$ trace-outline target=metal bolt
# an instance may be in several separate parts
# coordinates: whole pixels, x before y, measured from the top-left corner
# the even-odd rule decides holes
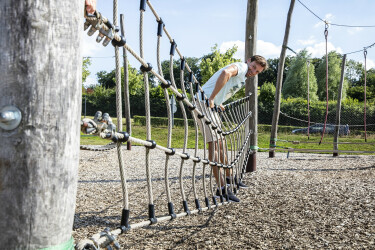
[[[12,130],[16,128],[20,124],[22,116],[20,111],[17,107],[11,106],[4,106],[0,111],[0,128],[7,130]]]

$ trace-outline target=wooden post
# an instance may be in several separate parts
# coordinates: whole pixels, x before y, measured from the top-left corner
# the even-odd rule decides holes
[[[258,140],[257,136],[258,134],[257,128],[258,114],[257,88],[258,84],[258,80],[257,76],[255,76],[246,80],[245,91],[247,96],[251,93],[249,103],[250,101],[250,107],[252,107],[252,119],[249,120],[249,129],[254,132],[250,139],[250,147],[253,151],[248,160],[246,168],[246,172],[252,172],[256,170],[256,156]],[[257,31],[258,11],[258,0],[248,0],[247,7],[246,27],[245,44],[245,60],[246,60],[256,54]]]
[[[270,146],[269,157],[271,158],[275,157],[275,152],[271,149],[274,149],[276,144],[277,138],[277,133],[279,117],[280,112],[281,92],[283,80],[283,74],[285,61],[286,51],[288,43],[289,34],[292,14],[295,2],[295,0],[291,0],[287,18],[286,27],[285,31],[283,44],[279,60],[278,69],[276,88],[275,96],[275,100],[273,113],[271,133],[270,140]]]
[[[344,80],[345,70],[346,58],[346,54],[344,54],[343,57],[342,61],[341,74],[340,82],[338,90],[338,94],[336,110],[336,125],[334,135],[333,146],[333,150],[338,150],[338,141],[340,124],[341,110],[341,106],[342,92]],[[334,151],[333,155],[334,157],[339,156],[339,153],[335,153]]]
[[[129,79],[128,66],[127,51],[123,46],[123,50],[124,78],[124,95],[125,111],[126,126],[126,130],[131,136],[131,120],[130,109],[129,88]],[[121,14],[120,13],[121,35],[125,38],[124,16],[125,15]],[[131,150],[131,143],[129,140],[127,143],[127,150]]]
[[[80,48],[80,40],[82,32],[83,1],[35,0],[31,1],[0,1],[0,73],[1,77],[0,108],[10,105],[18,108],[21,112],[20,124],[15,128],[8,130],[0,128],[0,205],[0,247],[8,249],[40,249],[54,246],[59,249],[73,249],[74,245],[71,235],[74,217],[79,157],[82,80],[82,60]]]

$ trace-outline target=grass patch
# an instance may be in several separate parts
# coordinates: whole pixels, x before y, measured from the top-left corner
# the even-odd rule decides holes
[[[278,133],[278,137],[277,146],[283,147],[307,149],[329,150],[333,150],[333,135],[325,135],[323,142],[330,142],[330,144],[323,143],[319,146],[320,135],[311,135],[309,140],[306,135],[298,134],[293,134],[286,131],[291,131],[289,127],[281,130],[285,132]],[[151,131],[153,140],[159,145],[166,147],[167,146],[168,128],[164,126],[159,126],[157,127],[152,127]],[[175,126],[172,131],[172,143],[171,147],[176,148],[183,148],[184,144],[185,130],[183,127]],[[268,130],[268,125],[260,125],[258,131],[258,146],[261,148],[269,148],[270,133]],[[375,151],[375,145],[367,144],[339,144],[339,150],[358,151]],[[81,134],[81,145],[105,145],[111,142],[108,140],[102,139],[97,136],[87,135]],[[146,140],[146,127],[136,124],[132,126],[132,136],[141,139]],[[349,136],[344,136],[339,138],[339,142],[364,143],[364,138],[357,135],[351,135]],[[188,131],[187,148],[195,148],[195,131],[194,127],[188,127]],[[369,134],[367,142],[370,143],[375,143],[375,134]],[[201,134],[199,134],[198,147],[203,149],[203,140]],[[295,144],[283,141],[309,142],[311,143],[303,143]],[[117,119],[113,117],[113,123],[117,125]],[[123,128],[126,128],[126,124],[124,123]],[[230,140],[228,139],[228,143],[230,147]]]

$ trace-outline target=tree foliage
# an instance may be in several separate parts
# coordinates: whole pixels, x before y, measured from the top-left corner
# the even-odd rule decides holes
[[[161,65],[164,77],[167,80],[171,80],[172,74],[177,88],[181,88],[181,60],[179,59],[177,60],[173,60],[173,71],[171,75],[170,62],[170,60],[166,60],[161,62]],[[193,74],[197,80],[200,84],[202,80],[201,75],[201,71],[199,67],[199,63],[200,59],[199,58],[191,57],[186,57],[185,60],[186,63],[189,67],[193,73]],[[185,69],[184,74],[184,81],[186,87],[186,83],[188,82],[190,73]]]
[[[297,54],[295,58],[291,61],[290,68],[287,75],[282,89],[282,93],[284,98],[290,98],[303,97],[307,99],[308,87],[309,83],[309,92],[311,100],[317,100],[317,92],[318,88],[317,85],[317,81],[314,73],[315,71],[314,64],[310,63],[308,69],[309,67],[309,80],[308,82],[307,63],[308,59],[310,55],[308,54],[306,50],[303,50]]]
[[[82,83],[84,83],[89,75],[90,75],[90,71],[88,69],[89,65],[91,65],[91,61],[90,58],[85,58],[83,59],[82,70]]]
[[[340,83],[341,73],[341,64],[342,60],[340,55],[334,51],[330,51],[328,55],[328,96],[329,100],[337,100],[338,94],[338,88]],[[320,100],[326,100],[326,56],[323,56],[322,61],[316,70],[316,74],[318,86],[318,96]],[[342,94],[343,100],[346,96],[346,93],[348,85],[347,81],[344,81],[343,85]]]
[[[258,86],[260,86],[260,87],[265,83],[270,82],[268,83],[272,83],[276,86],[278,70],[279,58],[276,58],[272,59],[267,59],[267,61],[269,68],[265,71],[258,75]],[[283,83],[285,79],[289,69],[292,58],[291,56],[286,56],[284,65],[283,76]]]
[[[226,51],[226,52],[222,54],[219,50],[217,44],[211,49],[211,53],[202,57],[202,60],[200,65],[202,80],[203,83],[206,83],[213,74],[220,69],[232,63],[241,61],[241,60],[233,58],[234,53],[235,54],[237,50],[237,46],[234,46]]]

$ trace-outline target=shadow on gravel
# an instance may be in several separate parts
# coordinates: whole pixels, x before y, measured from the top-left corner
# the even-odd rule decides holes
[[[122,181],[120,180],[81,180],[77,182],[80,183],[119,183]],[[141,178],[143,179],[129,179],[128,178],[127,183],[141,182],[145,182],[148,180],[145,178]],[[152,178],[151,181],[163,181],[166,179],[164,178]],[[167,179],[171,181],[176,180],[174,181],[179,180],[179,177],[171,177]],[[192,176],[184,176],[182,179],[184,180],[191,179],[192,179]],[[200,180],[202,177],[199,175],[198,174],[195,178],[196,180]],[[206,174],[205,178],[209,178],[211,176],[207,175]]]
[[[296,161],[326,161],[329,156],[325,157],[317,158],[293,158],[293,156],[291,156],[287,159],[289,160]],[[356,159],[360,157],[354,156],[337,157],[330,156],[331,159]]]
[[[292,168],[287,168],[283,169],[283,168],[278,169],[274,168],[264,168],[264,170],[279,171],[306,171],[317,172],[321,172],[340,171],[359,171],[364,170],[375,169],[375,165],[367,167],[342,168],[328,169],[310,169],[302,168],[304,169]]]
[[[150,234],[149,238],[155,238],[155,234],[156,235],[160,232],[164,232],[168,233],[169,231],[178,230],[184,230],[186,233],[181,239],[175,242],[167,248],[169,249],[173,249],[178,247],[186,241],[194,237],[202,231],[203,229],[208,227],[210,222],[214,216],[217,210],[212,210],[208,218],[203,224],[197,225],[175,226],[177,225],[162,225],[158,226],[158,224],[153,225],[144,227],[144,228],[148,230],[152,230],[156,233]],[[140,246],[135,243],[133,244],[129,244],[125,247],[130,248],[134,247],[136,248]],[[171,220],[168,224],[172,223],[172,221]]]

